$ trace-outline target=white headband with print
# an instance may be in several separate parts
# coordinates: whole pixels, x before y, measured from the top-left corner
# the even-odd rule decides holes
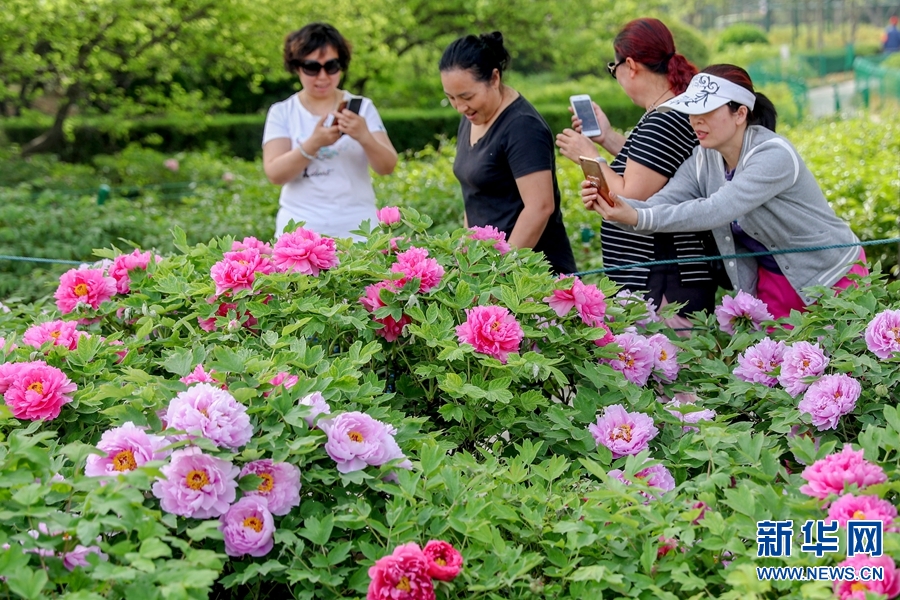
[[[747,106],[752,112],[755,105],[756,97],[753,92],[724,78],[706,73],[699,73],[693,77],[686,91],[662,104],[657,110],[662,113],[672,110],[688,114],[703,114],[713,111],[731,101]]]

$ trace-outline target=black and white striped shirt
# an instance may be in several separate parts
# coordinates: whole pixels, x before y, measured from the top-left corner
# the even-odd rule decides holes
[[[628,137],[625,144],[609,166],[617,173],[624,174],[627,160],[632,160],[669,178],[673,176],[679,167],[691,154],[698,141],[686,115],[676,111],[660,113],[654,109],[646,113],[637,124]],[[625,231],[604,220],[601,230],[601,237],[604,267],[610,267],[673,258],[692,258],[706,256],[702,240],[709,234],[703,232],[645,235]],[[631,291],[646,291],[648,277],[652,269],[658,269],[663,267],[637,267],[607,272],[609,278]],[[678,264],[681,283],[686,287],[707,286],[712,282],[710,263],[705,262]]]

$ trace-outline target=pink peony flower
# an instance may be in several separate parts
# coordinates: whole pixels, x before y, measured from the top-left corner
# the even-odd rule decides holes
[[[602,359],[602,362],[606,362],[615,370],[622,372],[626,379],[639,386],[645,385],[653,369],[655,361],[655,352],[648,339],[634,332],[625,332],[614,337],[614,341],[622,348],[615,359]]]
[[[288,372],[280,372],[268,382],[274,390],[264,392],[262,397],[268,397],[275,389],[280,386],[287,390],[291,388],[298,383],[299,377]]]
[[[506,234],[493,226],[488,225],[483,227],[476,226],[470,227],[470,231],[469,238],[474,240],[493,241],[493,247],[498,253],[502,255],[510,251],[511,248],[507,241]]]
[[[896,523],[898,511],[891,503],[874,495],[855,496],[851,494],[847,494],[830,504],[827,521],[838,521],[841,527],[846,527],[849,520],[878,520],[883,522],[885,532],[893,532],[900,531]]]
[[[12,363],[6,363],[0,364],[0,394],[4,394],[12,384],[17,377],[20,370],[27,366],[33,366],[47,364],[42,361],[30,361],[32,362]]]
[[[400,208],[393,206],[385,207],[376,211],[376,215],[379,221],[382,225],[389,226],[399,222],[401,218]]]
[[[52,342],[54,346],[60,346],[72,350],[76,349],[80,338],[84,336],[90,336],[85,332],[78,331],[76,322],[58,320],[34,325],[27,329],[22,339],[24,343],[39,349],[47,342]]]
[[[867,326],[865,332],[865,339],[868,349],[880,359],[888,359],[900,356],[900,310],[885,310],[874,317]]]
[[[772,373],[778,367],[782,364],[785,350],[784,342],[773,340],[769,338],[765,338],[756,344],[746,349],[738,358],[738,366],[733,370],[733,374],[741,380],[752,383],[760,383],[773,388],[778,380]]]
[[[695,424],[701,421],[710,421],[715,419],[716,415],[715,411],[710,409],[700,409],[690,412],[682,412],[677,409],[687,406],[694,407],[696,398],[693,394],[677,394],[665,407],[668,412],[680,420],[684,424]],[[699,428],[688,425],[683,425],[683,431],[699,431]]]
[[[267,256],[271,256],[273,251],[271,245],[261,241],[254,237],[246,237],[240,242],[235,240],[232,244],[231,249],[232,252],[253,249],[258,251],[260,255]]]
[[[459,573],[463,564],[463,556],[450,544],[441,540],[430,540],[422,550],[428,562],[429,577],[443,581],[452,581]]]
[[[657,488],[660,492],[655,494],[655,498],[659,498],[665,493],[672,490],[676,487],[675,481],[671,474],[666,467],[657,464],[646,468],[636,473],[635,478],[642,480],[649,487]],[[620,481],[626,485],[630,485],[632,482],[626,479],[623,471],[616,469],[608,472],[608,475]],[[649,499],[653,497],[644,492],[640,492]]]
[[[606,310],[605,296],[594,284],[585,284],[577,277],[572,277],[573,281],[572,286],[569,290],[554,290],[552,295],[544,299],[560,317],[565,316],[572,308],[576,308],[583,322],[590,326],[601,326],[604,321]],[[569,279],[569,276],[562,279]]]
[[[825,375],[809,386],[797,408],[803,413],[810,414],[812,424],[820,430],[836,428],[841,416],[852,411],[861,392],[861,386],[859,382],[845,374]]]
[[[166,512],[182,516],[203,519],[215,518],[224,515],[236,497],[238,468],[229,462],[204,454],[198,447],[188,447],[173,452],[170,463],[162,467],[161,471],[166,479],[158,479],[152,486],[153,493],[160,501],[161,508]]]
[[[255,475],[264,479],[255,490],[245,492],[245,496],[258,496],[264,498],[271,513],[279,516],[288,514],[292,507],[300,505],[301,473],[297,467],[288,463],[275,463],[268,458],[247,463],[240,472],[240,476]]]
[[[77,567],[87,567],[91,566],[87,559],[87,555],[95,554],[103,561],[107,561],[108,557],[97,545],[85,546],[79,544],[72,550],[62,554],[63,565],[67,570],[72,571]]]
[[[108,274],[116,280],[116,286],[118,294],[125,294],[130,293],[130,281],[129,272],[136,269],[146,270],[153,256],[151,252],[140,252],[137,248],[130,254],[125,254],[116,256]],[[158,256],[155,259],[157,263],[161,262],[162,258]]]
[[[221,516],[219,528],[223,533],[226,554],[233,557],[238,557],[248,554],[255,557],[262,557],[269,553],[274,547],[274,535],[275,529],[273,517],[268,507],[265,499],[249,495],[245,495]]]
[[[239,403],[226,391],[206,383],[198,383],[174,397],[167,408],[166,419],[168,428],[186,431],[187,435],[172,436],[180,440],[199,435],[213,442],[216,446],[229,448],[235,450],[249,442],[252,437],[253,430],[245,407]]]
[[[678,548],[678,540],[674,538],[668,538],[660,534],[659,539],[659,545],[657,551],[657,559],[660,559]]]
[[[208,383],[225,389],[225,386],[211,376],[217,371],[213,370],[206,372],[202,364],[197,364],[191,373],[179,379],[179,381],[189,386],[196,383]]]
[[[236,177],[235,177],[234,173],[230,172],[231,171],[227,171],[222,174],[222,177],[221,177],[224,182],[229,183],[234,181]]]
[[[721,305],[716,307],[715,312],[721,330],[726,333],[734,335],[736,325],[750,326],[753,330],[760,330],[762,321],[773,320],[772,316],[764,302],[743,291],[739,291],[734,297],[724,295]]]
[[[339,262],[336,253],[335,241],[330,238],[324,238],[310,230],[300,228],[293,232],[281,234],[273,249],[273,259],[278,272],[296,272],[307,275],[318,276],[321,270],[327,270],[337,266]]]
[[[217,330],[216,317],[227,317],[230,311],[237,311],[237,303],[220,302],[214,316],[207,318],[198,317],[199,326],[206,331],[211,332]],[[246,319],[242,322],[244,327],[251,329],[259,322],[249,311],[244,311],[243,315],[236,315],[242,319]],[[207,299],[208,304],[215,303],[218,297],[214,296]],[[267,303],[265,299],[263,302]]]
[[[603,337],[593,340],[594,344],[599,347],[604,347],[615,341],[615,337],[612,333],[609,327],[605,324],[601,323],[596,327],[605,331],[605,335]]]
[[[102,270],[90,269],[72,269],[60,276],[60,283],[54,295],[58,309],[64,314],[72,312],[80,306],[87,306],[93,309],[99,308],[100,304],[110,299],[116,292],[116,282],[114,278],[105,276]]]
[[[805,468],[801,475],[808,483],[799,488],[801,493],[820,499],[825,499],[832,494],[842,494],[847,487],[855,483],[860,490],[867,486],[887,482],[887,477],[881,467],[868,462],[864,459],[862,450],[854,451],[850,445],[845,445],[841,452],[832,454]]]
[[[214,264],[211,270],[211,276],[216,286],[216,295],[219,296],[225,293],[232,293],[244,290],[251,290],[257,274],[270,274],[274,272],[275,266],[268,256],[260,254],[259,250],[254,248],[244,250],[224,253],[222,260]]]
[[[680,366],[677,361],[678,349],[663,333],[658,333],[649,337],[648,340],[653,350],[654,363],[653,367],[656,379],[665,383],[671,383],[676,379],[680,370]]]
[[[605,407],[602,417],[598,417],[596,424],[592,424],[587,427],[598,445],[603,445],[610,449],[614,459],[627,455],[637,454],[647,448],[649,443],[659,432],[655,426],[652,418],[640,412],[629,413],[621,404]]]
[[[313,427],[317,417],[322,414],[331,414],[329,405],[320,392],[314,392],[298,400],[298,404],[310,407],[310,413],[305,419],[309,427]]]
[[[813,344],[803,341],[799,341],[785,349],[781,370],[778,381],[793,398],[805,390],[811,385],[803,380],[807,378],[822,376],[829,361],[817,344]]]
[[[366,600],[435,600],[435,593],[429,571],[428,559],[416,543],[409,543],[396,547],[391,555],[380,558],[367,572],[371,579],[366,596]]]
[[[360,299],[360,303],[370,312],[374,312],[385,305],[380,296],[380,290],[387,289],[396,292],[397,288],[398,282],[391,280],[383,280],[383,281],[370,285],[365,288],[365,294]],[[386,341],[392,342],[402,335],[404,327],[412,322],[409,316],[403,314],[398,322],[390,315],[381,318],[373,316],[373,321],[382,325],[375,333],[384,337]]]
[[[41,361],[24,363],[14,363],[15,367],[4,369],[10,373],[0,374],[0,388],[3,384],[3,379],[8,379],[7,388],[4,393],[4,398],[14,417],[21,420],[51,420],[59,416],[62,406],[72,400],[71,394],[75,392],[77,388],[62,371]]]
[[[167,159],[163,162],[163,166],[167,169],[173,172],[178,172],[179,168],[179,160],[172,158]]]
[[[882,598],[891,599],[900,595],[900,577],[893,559],[887,555],[873,558],[867,555],[859,554],[840,562],[838,566],[853,567],[858,575],[862,567],[882,567],[884,572],[884,580],[876,581],[842,581],[838,580],[833,583],[834,592],[839,600],[866,600],[872,596],[868,594],[880,594]]]
[[[434,258],[428,258],[428,249],[412,247],[407,250],[398,254],[396,263],[391,266],[391,272],[401,273],[405,276],[395,284],[401,288],[409,279],[418,279],[420,282],[419,293],[426,293],[438,285],[444,274],[444,269]]]
[[[318,421],[318,426],[328,437],[325,447],[326,452],[337,464],[338,472],[347,473],[363,469],[366,466],[379,466],[392,460],[405,457],[393,437],[396,432],[394,428],[361,412],[349,412]]]
[[[486,354],[506,364],[509,352],[518,352],[524,336],[524,331],[508,309],[498,306],[477,306],[471,309],[466,309],[467,321],[455,328],[459,342],[471,345],[477,352]]]
[[[169,452],[163,450],[169,443],[165,437],[149,434],[143,428],[135,426],[130,420],[120,427],[107,430],[102,435],[97,448],[103,451],[105,455],[92,454],[88,456],[84,474],[92,477],[114,475],[131,471],[150,461],[165,459]]]

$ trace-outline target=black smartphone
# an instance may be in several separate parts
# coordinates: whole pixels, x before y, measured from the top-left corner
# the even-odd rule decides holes
[[[359,114],[361,109],[362,97],[355,96],[350,98],[347,104],[346,108],[355,114]]]

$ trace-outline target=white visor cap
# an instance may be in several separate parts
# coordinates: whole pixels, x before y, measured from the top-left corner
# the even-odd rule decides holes
[[[752,111],[755,105],[756,97],[754,93],[726,79],[706,73],[699,73],[693,77],[686,91],[662,104],[656,109],[660,112],[667,112],[671,110],[694,115],[708,113],[732,101],[746,106]]]

